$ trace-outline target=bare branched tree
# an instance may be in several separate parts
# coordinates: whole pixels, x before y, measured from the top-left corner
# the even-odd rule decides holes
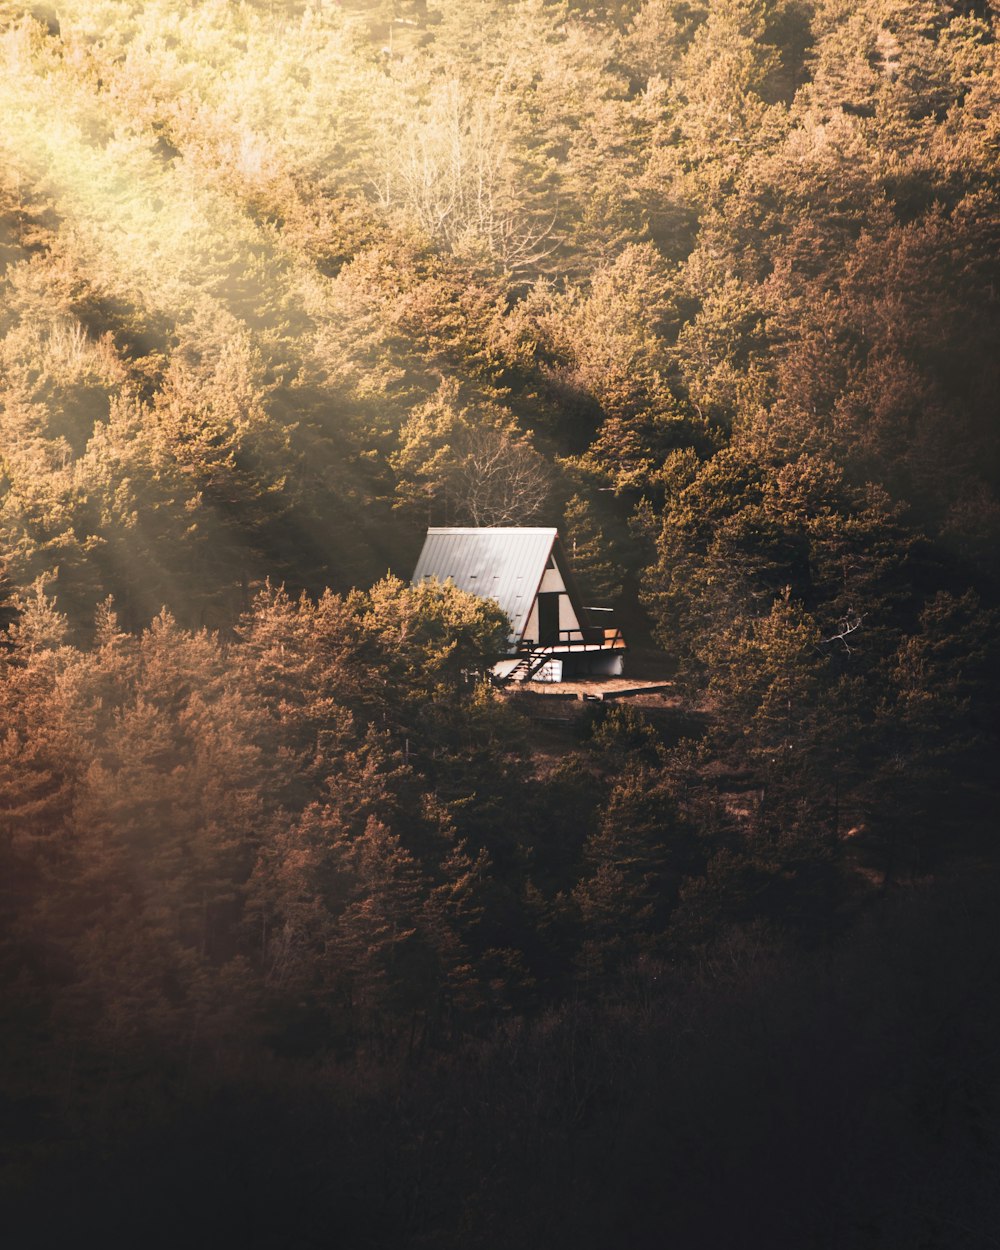
[[[826,638],[820,640],[823,645],[839,642],[843,645],[847,654],[852,654],[852,648],[847,640],[862,627],[866,614],[861,614],[852,618],[850,611],[841,621],[839,631]]]
[[[550,475],[544,460],[526,439],[517,437],[502,429],[484,428],[471,432],[466,454],[458,463],[452,484],[457,511],[476,526],[522,524],[537,515],[546,501],[550,485]]]
[[[512,272],[546,257],[556,244],[549,242],[554,221],[537,223],[525,205],[509,135],[514,124],[513,110],[501,86],[487,99],[474,98],[454,80],[435,94],[422,117],[410,120],[383,138],[379,173],[372,183],[382,207],[405,212],[431,237],[458,254],[486,253]]]
[[[523,524],[539,513],[546,502],[552,479],[544,457],[533,446],[530,433],[520,430],[510,413],[495,404],[481,403],[472,408],[462,405],[457,383],[443,379],[439,390],[422,406],[414,411],[403,429],[400,450],[392,459],[397,476],[397,505],[430,516],[443,514],[445,521],[459,520],[479,526]]]

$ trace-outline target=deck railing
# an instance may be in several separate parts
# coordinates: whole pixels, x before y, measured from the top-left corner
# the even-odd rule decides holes
[[[586,626],[559,630],[557,640],[553,642],[538,643],[531,639],[522,639],[518,651],[538,651],[542,649],[561,652],[590,649],[596,647],[603,649],[620,649],[625,645],[622,633],[617,627]]]

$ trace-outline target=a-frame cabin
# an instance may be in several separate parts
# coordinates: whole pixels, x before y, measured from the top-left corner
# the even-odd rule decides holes
[[[458,588],[497,602],[510,619],[509,658],[497,664],[495,674],[504,681],[535,679],[559,680],[571,676],[617,675],[622,672],[625,643],[608,610],[583,606],[556,528],[517,528],[430,528],[413,576],[414,583],[427,579],[451,580]]]

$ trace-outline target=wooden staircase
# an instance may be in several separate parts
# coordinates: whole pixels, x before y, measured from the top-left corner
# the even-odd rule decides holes
[[[531,650],[521,655],[514,667],[499,680],[498,685],[506,686],[516,681],[523,682],[530,681],[534,676],[552,657],[551,648],[545,647]]]

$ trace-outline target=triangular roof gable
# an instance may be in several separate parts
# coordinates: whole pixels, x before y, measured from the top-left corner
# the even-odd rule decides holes
[[[455,528],[429,528],[413,577],[414,584],[429,577],[444,582],[450,578],[459,589],[496,601],[511,621],[511,641],[514,645],[521,640],[550,555],[557,548],[556,558],[568,590],[570,586],[565,558],[557,546],[558,536],[555,528]]]
[[[557,533],[553,548],[553,555],[563,580],[565,591],[569,599],[578,622],[582,628],[586,625],[586,614],[579,591],[561,540]]]

